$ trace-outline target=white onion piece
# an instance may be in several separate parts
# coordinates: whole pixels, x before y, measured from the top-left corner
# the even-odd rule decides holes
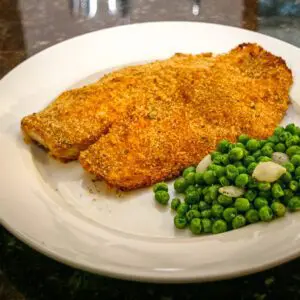
[[[231,197],[235,197],[234,198],[242,196],[245,192],[246,191],[242,188],[241,188],[234,186],[225,186],[218,189],[221,194]]]
[[[253,172],[252,177],[259,181],[269,182],[273,182],[280,178],[287,171],[284,167],[274,162],[271,161],[267,162],[262,162],[257,165]]]
[[[289,158],[287,154],[286,153],[278,152],[274,152],[272,155],[272,161],[275,163],[282,165],[288,162],[289,162]]]
[[[212,163],[211,156],[209,153],[208,155],[207,155],[201,160],[196,169],[196,172],[203,172],[207,170],[208,166]]]

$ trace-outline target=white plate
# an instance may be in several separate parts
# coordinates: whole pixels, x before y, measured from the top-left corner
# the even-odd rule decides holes
[[[169,209],[162,209],[154,204],[151,188],[120,195],[109,192],[102,183],[95,186],[76,161],[64,165],[48,157],[46,153],[35,146],[24,145],[18,126],[22,117],[44,107],[61,92],[71,87],[94,80],[104,73],[114,68],[149,60],[166,58],[176,52],[197,53],[211,51],[218,53],[225,52],[243,42],[257,42],[267,49],[284,58],[293,72],[296,86],[300,84],[300,49],[286,43],[257,33],[229,27],[202,23],[167,22],[142,24],[114,28],[91,33],[67,41],[50,48],[24,62],[2,79],[0,86],[0,117],[1,127],[0,220],[5,227],[22,240],[43,253],[67,264],[94,272],[121,278],[162,282],[180,282],[212,280],[237,276],[262,270],[299,256],[300,252],[300,213],[294,213],[283,219],[266,224],[258,224],[215,236],[190,237],[187,230],[180,233],[174,229],[172,221],[173,217]],[[299,123],[299,117],[291,107],[285,121]]]

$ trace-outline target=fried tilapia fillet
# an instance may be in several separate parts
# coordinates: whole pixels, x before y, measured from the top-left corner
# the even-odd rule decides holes
[[[108,75],[93,85],[64,93],[42,112],[22,119],[22,128],[26,135],[37,141],[49,149],[51,154],[60,158],[74,159],[79,155],[79,160],[84,169],[100,178],[104,179],[109,185],[128,190],[150,185],[156,182],[176,176],[187,166],[198,163],[204,155],[213,150],[220,139],[226,139],[234,141],[239,134],[244,133],[260,138],[269,136],[285,114],[289,100],[288,94],[292,81],[291,72],[282,59],[271,54],[256,44],[242,44],[228,53],[214,57],[210,54],[198,55],[177,55],[168,60],[140,66],[126,68]]]

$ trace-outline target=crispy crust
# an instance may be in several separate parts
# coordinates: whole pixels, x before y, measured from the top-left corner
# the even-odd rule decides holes
[[[155,77],[155,85],[145,85],[141,90],[143,100],[131,112],[130,116],[124,114],[118,123],[113,124],[108,134],[102,137],[94,144],[80,154],[80,162],[87,171],[103,179],[110,185],[125,190],[129,190],[149,185],[178,175],[182,169],[189,165],[196,164],[209,152],[215,148],[218,141],[224,138],[234,141],[238,134],[246,133],[254,137],[265,138],[271,134],[284,115],[288,105],[288,92],[292,82],[292,76],[284,61],[254,44],[242,44],[227,54],[216,57],[212,66],[206,69],[175,70],[171,68],[163,71]]]

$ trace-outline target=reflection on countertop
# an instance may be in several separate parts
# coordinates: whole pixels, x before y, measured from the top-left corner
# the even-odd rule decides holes
[[[84,33],[104,28],[133,23],[153,21],[195,21],[216,23],[240,27],[265,33],[279,38],[296,45],[300,47],[300,3],[295,0],[221,0],[95,0],[0,0],[0,77],[26,58],[50,46],[67,39]]]

